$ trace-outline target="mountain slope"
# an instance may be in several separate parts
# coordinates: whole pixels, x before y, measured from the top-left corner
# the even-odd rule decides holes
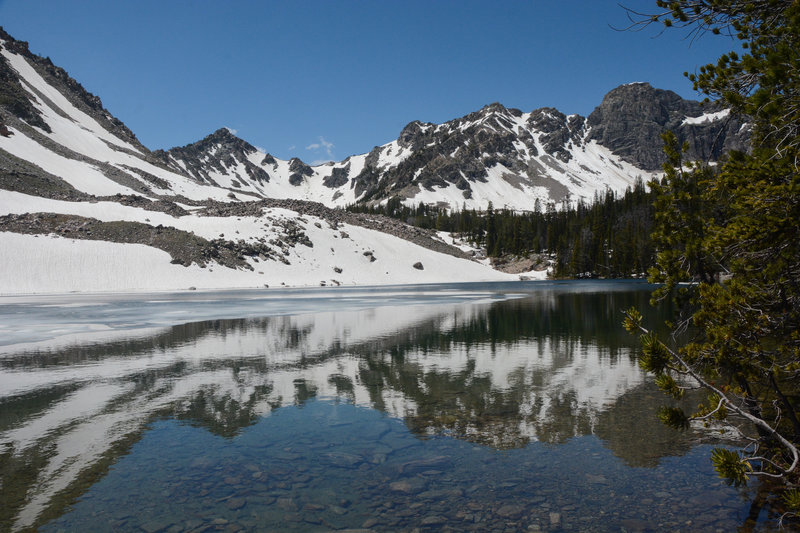
[[[389,220],[330,209],[358,202],[380,203],[397,196],[404,201],[483,209],[490,204],[520,210],[557,207],[609,190],[620,191],[657,171],[661,146],[653,140],[664,127],[674,127],[681,138],[694,140],[700,155],[716,157],[727,147],[745,147],[748,129],[719,109],[707,109],[645,84],[623,86],[612,91],[588,118],[543,108],[526,113],[495,104],[443,124],[411,122],[394,141],[340,161],[312,167],[297,159],[281,160],[261,151],[224,128],[191,145],[152,153],[90,93],[61,69],[0,29],[0,247],[0,293],[263,286],[270,285],[368,284],[519,279],[496,271],[446,243],[451,239]],[[544,272],[523,275],[543,277]]]
[[[6,133],[0,137],[1,188],[45,196],[137,194],[153,199],[169,197],[202,200],[286,198],[316,201],[332,207],[361,202],[382,202],[397,195],[409,204],[424,203],[485,209],[490,201],[497,207],[527,210],[570,201],[589,200],[608,189],[621,192],[640,178],[646,181],[659,171],[663,158],[660,133],[669,128],[692,146],[689,156],[716,160],[731,148],[746,149],[749,129],[723,110],[706,107],[644,83],[626,84],[611,91],[588,117],[566,115],[550,107],[525,113],[496,103],[445,124],[410,122],[396,140],[345,160],[312,167],[298,159],[282,160],[265,153],[223,128],[191,145],[150,153],[123,124],[103,108],[101,101],[49,61],[29,52],[27,45],[0,31],[0,78],[3,82],[0,103],[0,123]]]
[[[266,196],[314,200],[338,207],[357,202],[381,202],[398,195],[408,204],[443,204],[455,209],[463,207],[485,209],[490,201],[497,207],[526,210],[580,200],[588,201],[609,189],[620,193],[639,179],[647,181],[659,173],[664,159],[660,134],[668,128],[692,146],[688,157],[715,160],[731,149],[746,149],[750,129],[721,110],[683,99],[671,91],[658,90],[643,82],[614,88],[588,118],[564,114],[553,108],[542,108],[526,113],[496,103],[458,119],[439,125],[414,121],[405,127],[396,140],[340,162],[311,167],[296,159],[284,161],[262,152],[222,129],[194,144],[160,153],[166,164],[176,171],[187,171],[199,181]]]

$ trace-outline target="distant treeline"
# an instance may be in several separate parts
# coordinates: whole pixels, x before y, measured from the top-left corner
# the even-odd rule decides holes
[[[653,221],[653,196],[640,180],[620,196],[610,191],[595,197],[591,204],[581,201],[576,205],[556,210],[554,203],[541,210],[538,203],[532,212],[516,212],[506,209],[494,209],[490,203],[486,211],[462,209],[450,212],[443,208],[421,203],[415,207],[404,206],[400,198],[393,198],[381,206],[352,205],[347,207],[349,211],[384,215],[399,219],[415,226],[458,234],[476,246],[483,246],[490,257],[510,256],[525,256],[533,253],[550,255],[555,261],[554,272],[555,277],[581,277],[587,275],[603,277],[632,277],[644,272],[654,264],[655,251],[651,236]]]

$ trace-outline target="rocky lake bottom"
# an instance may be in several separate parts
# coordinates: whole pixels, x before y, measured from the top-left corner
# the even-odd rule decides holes
[[[357,530],[407,531],[734,531],[741,525],[749,507],[747,493],[725,486],[708,465],[709,447],[699,447],[680,459],[673,458],[654,468],[628,468],[594,437],[577,437],[559,446],[537,443],[521,449],[499,451],[444,436],[421,439],[410,434],[405,425],[371,410],[314,400],[302,407],[285,407],[233,439],[214,438],[204,430],[171,419],[154,422],[143,439],[109,471],[105,478],[87,491],[66,515],[47,524],[43,531],[317,531]]]
[[[736,445],[715,431],[695,429],[679,434],[656,420],[656,409],[669,401],[636,365],[637,341],[621,330],[621,310],[634,306],[646,310],[651,286],[634,282],[542,282],[342,290],[78,297],[0,302],[0,318],[10,326],[0,353],[0,530],[174,532],[237,531],[361,531],[614,532],[678,531],[693,532],[772,531],[779,515],[761,500],[758,483],[736,489],[717,477],[709,460],[712,447]]]

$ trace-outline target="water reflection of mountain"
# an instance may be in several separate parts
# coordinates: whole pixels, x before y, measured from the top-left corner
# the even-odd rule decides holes
[[[616,410],[630,408],[627,400],[635,396],[633,411],[648,419],[647,406],[637,394],[646,385],[632,355],[636,341],[619,331],[620,311],[632,305],[646,307],[647,292],[573,293],[541,290],[521,299],[479,304],[382,307],[367,310],[254,319],[209,321],[152,331],[97,344],[65,346],[44,342],[0,355],[0,461],[2,476],[0,503],[5,510],[2,527],[27,527],[56,512],[83,490],[141,435],[148,422],[159,416],[174,416],[228,438],[280,406],[302,403],[310,398],[331,398],[376,408],[403,420],[419,436],[445,434],[500,448],[519,447],[533,440],[557,443],[578,435],[599,434],[622,458],[639,465],[680,449],[645,443],[634,447],[616,428]]]

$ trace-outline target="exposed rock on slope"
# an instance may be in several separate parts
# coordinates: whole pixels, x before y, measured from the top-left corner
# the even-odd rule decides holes
[[[339,209],[331,209],[317,202],[309,202],[298,200],[264,199],[266,200],[242,203],[231,203],[213,202],[199,213],[208,216],[258,216],[266,208],[280,208],[290,210],[301,215],[310,215],[325,220],[335,231],[342,224],[348,224],[378,231],[398,237],[430,250],[460,258],[471,259],[472,256],[453,246],[442,242],[433,231],[409,225],[392,218],[381,215],[371,215],[360,213],[353,213]]]
[[[673,92],[655,89],[643,82],[613,89],[588,118],[564,114],[553,108],[542,108],[526,113],[494,103],[463,117],[440,125],[415,121],[408,124],[396,140],[342,162],[310,167],[298,160],[282,161],[253,149],[234,149],[231,140],[219,138],[211,147],[205,140],[192,145],[167,151],[168,161],[174,169],[188,168],[195,175],[209,175],[214,183],[231,183],[236,187],[251,187],[258,195],[314,200],[333,205],[361,202],[379,203],[397,195],[410,204],[421,202],[459,208],[463,205],[483,209],[492,201],[495,206],[532,211],[538,201],[541,208],[581,199],[588,201],[608,189],[620,192],[639,179],[647,180],[659,171],[664,159],[660,134],[668,128],[692,146],[689,157],[717,160],[729,149],[746,149],[750,130],[739,120],[730,118],[726,111],[683,99]],[[261,168],[272,182],[266,187],[257,168]]]
[[[405,202],[484,209],[490,203],[520,211],[557,207],[610,190],[618,191],[655,174],[662,159],[660,132],[669,127],[693,144],[696,156],[718,158],[729,148],[745,148],[748,130],[723,110],[705,107],[641,83],[612,90],[588,119],[545,107],[527,113],[495,103],[444,124],[410,122],[395,140],[339,162],[311,166],[298,159],[282,160],[260,150],[223,127],[194,144],[151,153],[123,123],[106,111],[101,101],[49,60],[31,53],[26,42],[17,41],[0,29],[0,248],[0,292],[177,288],[190,279],[198,287],[260,286],[264,284],[416,283],[457,280],[515,279],[474,261],[430,232],[382,217],[348,213],[334,208],[358,202],[380,203],[397,196]]]
[[[690,159],[717,160],[732,149],[746,150],[749,132],[741,120],[729,116],[727,112],[718,107],[684,99],[671,91],[655,89],[646,83],[634,83],[621,86],[608,93],[601,104],[589,116],[587,122],[590,128],[589,139],[595,140],[626,160],[645,170],[658,170],[665,160],[660,135],[666,130],[673,130],[681,144],[685,141],[689,142],[690,150],[687,155]]]
[[[0,186],[43,196],[87,194],[137,194],[153,198],[173,196],[197,200],[213,199],[225,201],[267,198],[282,198],[316,201],[331,207],[361,202],[381,202],[396,196],[410,204],[423,203],[484,209],[488,204],[520,210],[529,210],[581,199],[588,200],[608,189],[620,192],[639,179],[648,180],[663,162],[661,134],[668,127],[693,146],[689,156],[717,160],[729,148],[746,148],[748,129],[724,112],[642,83],[628,84],[610,91],[588,119],[545,107],[527,113],[495,103],[442,125],[412,121],[400,133],[398,139],[346,160],[312,167],[296,158],[286,161],[267,154],[223,128],[197,142],[165,151],[149,152],[126,127],[103,107],[99,98],[87,92],[64,71],[0,30],[0,123],[4,129],[0,141]]]
[[[252,163],[248,156],[257,153],[257,149],[245,141],[235,136],[226,128],[221,128],[200,141],[181,148],[173,148],[169,153],[159,150],[153,153],[163,159],[166,165],[173,161],[182,161],[184,165],[179,165],[181,169],[199,182],[219,186],[209,174],[214,172],[225,173],[227,168],[235,168],[240,161],[247,179],[259,183],[269,182],[269,176],[260,165]],[[241,187],[240,183],[233,181],[231,185],[237,188]],[[262,158],[262,163],[270,159],[268,154]]]
[[[0,39],[6,49],[25,58],[49,85],[53,86],[77,108],[91,115],[113,134],[140,148],[144,148],[133,133],[119,120],[111,115],[103,106],[100,98],[85,90],[80,83],[68,75],[65,70],[53,64],[49,58],[44,58],[30,52],[27,42],[14,39],[0,27]],[[7,110],[13,115],[49,133],[50,129],[46,122],[42,119],[40,111],[32,104],[20,85],[18,77],[5,58],[0,58],[0,99],[3,103],[1,107]]]

